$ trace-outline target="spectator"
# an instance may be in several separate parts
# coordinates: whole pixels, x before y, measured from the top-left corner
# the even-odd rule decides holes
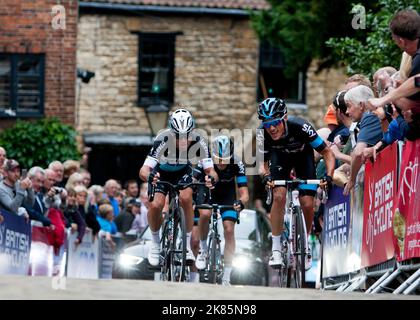
[[[412,59],[411,69],[407,77],[408,78],[420,73],[420,16],[415,10],[403,10],[395,14],[390,23],[390,29],[392,34],[392,38],[399,48],[410,56]],[[420,138],[420,93],[416,93],[406,98],[402,98],[395,102],[402,110],[412,109],[412,116],[409,122],[409,128],[406,136],[408,140],[412,141]]]
[[[78,161],[72,160],[68,160],[63,163],[64,169],[64,175],[63,182],[62,182],[64,186],[66,185],[70,176],[74,173],[79,171],[80,169],[80,164]]]
[[[132,228],[133,222],[134,221],[137,214],[140,214],[141,203],[138,199],[134,198],[130,198],[128,202],[126,210],[125,210],[119,215],[114,220],[118,231],[124,234]]]
[[[64,176],[64,168],[63,164],[59,161],[54,161],[50,163],[48,168],[54,171],[56,175],[56,185],[62,188],[66,187],[65,186],[65,183],[63,182]]]
[[[32,183],[32,188],[35,194],[35,198],[34,205],[30,206],[26,205],[24,206],[28,213],[31,220],[35,220],[39,221],[46,227],[51,226],[51,220],[45,216],[47,209],[44,203],[44,192],[43,192],[45,177],[45,171],[40,167],[35,166],[30,169],[28,173],[28,176]]]
[[[367,111],[366,105],[368,100],[369,99],[374,97],[373,91],[369,88],[363,85],[356,86],[345,93],[344,99],[348,109],[348,114],[353,121],[358,122],[359,132],[357,138],[357,143],[351,155],[351,163],[350,178],[345,187],[344,195],[348,195],[351,189],[353,188],[356,181],[357,174],[362,164],[363,156],[363,149],[374,145],[382,139],[382,130],[378,117]]]
[[[129,180],[128,180],[126,184],[127,196],[128,197],[133,198],[137,198],[139,195],[139,189],[137,181],[133,179]]]
[[[98,202],[102,199],[104,191],[104,189],[102,186],[96,185],[92,185],[88,190],[88,201],[90,205],[94,206],[96,215],[98,212]]]
[[[91,176],[90,172],[89,172],[85,169],[81,168],[83,169],[80,169],[80,174],[82,175],[83,179],[83,183],[86,188],[89,188],[91,183]]]
[[[101,228],[101,230],[105,232],[105,236],[106,240],[110,243],[112,247],[116,246],[111,237],[112,234],[116,234],[117,230],[116,226],[113,220],[114,217],[112,205],[106,204],[104,204],[99,207],[99,215],[97,218]]]
[[[3,167],[6,160],[7,155],[6,150],[2,147],[0,147],[0,181],[3,180]]]
[[[51,169],[45,169],[44,191],[44,203],[47,209],[51,208],[60,209],[62,203],[62,199],[64,199],[67,194],[66,190],[60,187],[56,187],[55,185],[57,181],[56,176],[56,172]]]
[[[92,230],[93,234],[94,235],[95,235],[99,232],[100,228],[100,226],[96,218],[96,215],[95,210],[92,205],[88,205],[88,209],[86,211],[85,207],[87,200],[87,196],[88,192],[86,188],[82,185],[74,186],[74,190],[76,194],[76,201],[78,208],[78,210],[80,214],[85,221],[87,226],[88,227]]]
[[[372,88],[372,85],[369,79],[365,75],[361,74],[355,74],[347,79],[345,82],[345,89],[343,90],[348,90],[356,86],[360,85],[364,85],[370,88]]]
[[[4,179],[0,183],[0,208],[10,211],[14,213],[18,213],[18,209],[24,205],[24,204],[30,207],[34,206],[35,196],[34,192],[32,188],[32,184],[31,180],[27,177],[20,181],[18,181],[20,177],[20,168],[19,164],[16,160],[10,159],[5,162],[3,167]],[[26,214],[26,217],[29,218],[29,215]]]
[[[114,213],[115,217],[117,217],[120,211],[118,200],[116,199],[118,188],[118,184],[116,180],[112,179],[109,179],[105,184],[104,190],[107,198],[108,198],[111,204],[114,209]]]
[[[100,225],[101,229],[102,230],[111,234],[116,234],[117,230],[117,228],[113,220],[114,218],[113,207],[108,204],[104,204],[99,207],[99,215],[97,219]]]
[[[91,149],[93,148],[85,146],[83,149],[83,153],[81,162],[80,163],[82,169],[88,170],[89,157],[89,153],[93,150]]]
[[[140,210],[136,215],[131,227],[131,230],[133,230],[138,233],[140,233],[148,226],[148,222],[147,217],[148,209],[145,204],[140,201],[136,199],[135,198],[136,204],[140,203]]]
[[[77,238],[75,244],[77,245],[81,243],[84,236],[87,225],[80,212],[79,212],[77,200],[77,195],[76,191],[72,188],[68,189],[68,194],[65,208],[64,209],[64,215],[66,219],[66,227],[68,228],[70,227],[72,232],[78,232]]]
[[[77,186],[84,186],[84,179],[81,173],[76,172],[72,174],[71,175],[66,184],[66,189],[73,188]]]

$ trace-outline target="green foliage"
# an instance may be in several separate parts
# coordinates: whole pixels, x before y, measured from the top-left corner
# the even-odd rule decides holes
[[[392,66],[398,69],[400,62],[402,52],[392,40],[389,28],[389,23],[392,17],[397,11],[408,8],[420,8],[420,0],[379,0],[380,10],[376,12],[368,11],[366,15],[366,29],[359,29],[355,37],[351,37],[331,38],[326,42],[327,46],[331,47],[336,58],[342,60],[346,66],[348,74],[361,73],[371,76],[378,68],[386,66]]]
[[[35,123],[31,122],[17,120],[15,126],[6,130],[0,134],[0,145],[6,149],[8,158],[15,159],[20,163],[22,168],[29,168],[36,165],[45,167],[51,162],[55,160],[64,161],[70,159],[79,159],[80,155],[77,150],[76,136],[76,132],[71,126],[63,124],[56,118],[41,119]]]
[[[307,68],[313,58],[319,58],[324,61],[325,66],[329,66],[335,62],[331,53],[331,48],[325,46],[325,41],[332,37],[352,36],[355,32],[352,27],[351,23],[353,15],[348,13],[351,9],[353,0],[268,0],[272,7],[270,10],[251,13],[251,22],[260,39],[268,40],[274,45],[280,46],[284,55],[286,62],[286,73],[290,75]],[[372,8],[376,5],[376,1],[370,0],[362,0],[365,6]]]

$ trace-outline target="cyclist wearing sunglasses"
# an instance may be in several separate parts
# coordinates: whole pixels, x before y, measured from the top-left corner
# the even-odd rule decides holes
[[[148,256],[149,263],[154,266],[159,265],[160,247],[160,239],[159,230],[163,221],[162,212],[165,203],[165,199],[169,188],[155,183],[160,180],[175,184],[187,184],[192,182],[192,172],[191,161],[198,161],[202,166],[206,175],[205,180],[207,187],[212,188],[217,181],[217,175],[214,169],[208,146],[207,140],[195,130],[194,120],[190,112],[184,109],[177,109],[171,116],[169,123],[169,129],[164,130],[158,134],[154,141],[153,146],[146,159],[139,173],[140,178],[144,181],[152,181],[155,186],[155,195],[154,199],[150,204],[148,215],[148,221],[152,234],[152,244]],[[186,256],[187,264],[193,264],[195,260],[190,243],[194,216],[192,202],[192,188],[186,188],[180,192],[180,203],[185,212],[187,237],[187,254]]]
[[[314,155],[314,149],[323,156],[327,169],[327,173],[321,186],[331,185],[334,169],[335,159],[331,150],[319,136],[313,126],[303,119],[298,117],[287,117],[287,108],[283,99],[269,98],[259,104],[257,112],[262,124],[257,134],[258,152],[264,153],[264,163],[260,168],[263,184],[273,189],[273,201],[271,211],[272,237],[272,255],[268,264],[275,269],[283,265],[281,250],[281,235],[283,231],[284,215],[286,200],[286,187],[281,186],[275,187],[272,180],[290,180],[290,172],[294,168],[298,179],[316,179]],[[309,235],[312,229],[312,224],[314,217],[314,198],[318,185],[303,185],[299,185],[299,200],[305,217],[306,229]],[[311,268],[312,260],[311,253],[308,247],[305,265],[307,270]]]
[[[235,224],[238,220],[240,211],[243,210],[249,199],[249,193],[247,185],[247,178],[245,174],[245,165],[234,154],[234,144],[228,136],[220,135],[215,138],[212,143],[212,155],[215,170],[219,178],[219,181],[211,192],[211,201],[207,190],[200,189],[197,196],[197,204],[208,204],[210,200],[211,204],[228,205],[234,206],[235,210],[221,209],[221,216],[223,224],[225,244],[224,253],[224,268],[222,284],[229,285],[233,259],[235,250],[235,241],[234,232]],[[199,222],[200,246],[200,252],[197,257],[196,264],[197,269],[205,269],[207,265],[208,253],[207,238],[209,230],[209,224],[212,212],[210,210],[200,210]],[[194,171],[194,177],[198,180],[202,181],[205,174],[200,163]],[[239,199],[237,199],[236,192],[236,186],[238,187]]]

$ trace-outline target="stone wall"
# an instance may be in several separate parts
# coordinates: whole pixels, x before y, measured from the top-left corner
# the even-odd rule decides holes
[[[96,74],[89,84],[81,84],[78,113],[78,127],[81,132],[97,133],[102,132],[149,134],[148,122],[143,108],[137,106],[138,48],[138,35],[132,32],[182,32],[176,38],[174,107],[185,106],[194,113],[198,126],[205,129],[218,128],[239,128],[246,127],[250,119],[255,116],[258,63],[258,41],[247,20],[222,17],[177,17],[173,16],[159,17],[146,16],[140,17],[130,17],[118,15],[98,15],[81,13],[78,26],[78,52],[77,61],[78,67],[93,70]],[[323,116],[334,95],[346,78],[342,70],[331,69],[316,73],[318,62],[314,60],[307,72],[307,110],[290,110],[290,113],[306,117],[318,128],[323,127]]]
[[[81,14],[79,22],[78,37],[78,54],[77,59],[78,67],[88,69],[97,73],[89,84],[82,84],[79,101],[78,129],[84,132],[110,132],[146,134],[150,133],[144,109],[137,107],[137,77],[138,35],[131,32],[182,32],[176,38],[174,106],[187,106],[195,115],[198,126],[205,129],[243,127],[255,110],[258,57],[258,41],[247,20],[227,18],[187,17],[128,17],[113,15],[101,15]]]
[[[323,119],[328,106],[331,104],[334,97],[338,90],[340,90],[347,78],[344,69],[327,69],[317,73],[317,70],[319,62],[314,60],[311,64],[307,72],[307,79],[306,83],[308,112],[307,113],[308,118],[317,129],[325,126]]]

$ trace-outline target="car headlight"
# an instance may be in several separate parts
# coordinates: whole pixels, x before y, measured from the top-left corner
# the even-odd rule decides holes
[[[251,263],[251,261],[249,257],[245,256],[237,256],[236,258],[235,256],[232,262],[232,266],[240,271],[244,271],[248,269],[250,267]]]
[[[119,259],[119,263],[122,267],[127,268],[132,267],[141,263],[144,259],[145,258],[130,255],[124,254],[120,254]]]

